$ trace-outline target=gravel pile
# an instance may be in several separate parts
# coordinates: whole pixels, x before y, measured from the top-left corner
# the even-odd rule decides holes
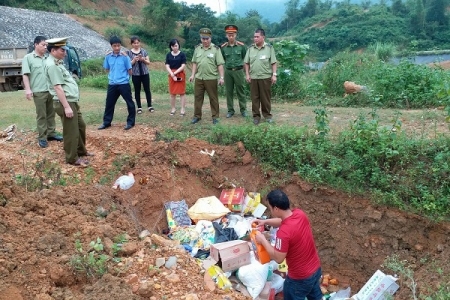
[[[0,48],[5,47],[28,47],[37,35],[42,35],[48,38],[63,37],[70,36],[69,43],[76,47],[81,59],[87,59],[104,56],[110,48],[109,42],[102,36],[96,32],[85,27],[80,23],[74,20],[67,15],[48,12],[0,6]]]

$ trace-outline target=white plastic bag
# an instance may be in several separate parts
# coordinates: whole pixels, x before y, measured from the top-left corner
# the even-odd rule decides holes
[[[330,300],[344,300],[348,298],[350,298],[351,290],[351,289],[349,286],[348,288],[344,290],[340,290],[335,293],[332,294],[330,298]]]
[[[271,287],[275,289],[275,294],[277,294],[284,290],[283,289],[285,279],[281,276],[277,274],[273,274],[272,277],[271,283]]]
[[[121,176],[117,179],[112,187],[114,189],[121,188],[119,189],[126,190],[130,188],[134,185],[135,182],[134,175],[130,172],[126,175]]]
[[[263,265],[256,260],[253,252],[249,252],[251,253],[251,264],[243,266],[238,269],[237,276],[240,281],[246,286],[247,290],[254,300],[261,292],[264,288],[267,278],[269,267],[268,263]]]

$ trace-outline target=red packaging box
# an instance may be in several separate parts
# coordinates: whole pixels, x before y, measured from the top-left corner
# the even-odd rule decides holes
[[[220,201],[229,209],[234,212],[241,212],[243,207],[245,190],[244,188],[236,188],[234,189],[226,189],[222,190],[220,197]]]

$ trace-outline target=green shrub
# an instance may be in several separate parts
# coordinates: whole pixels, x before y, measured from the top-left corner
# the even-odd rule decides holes
[[[96,58],[87,60],[81,62],[81,65],[84,77],[94,76],[103,75],[105,74],[105,70],[103,68],[103,62],[104,58]]]
[[[376,58],[382,61],[386,62],[393,57],[394,57],[395,53],[395,45],[391,43],[383,43],[377,42],[377,43],[369,45],[368,50],[370,52],[374,54]]]
[[[326,184],[353,193],[370,194],[375,201],[389,205],[418,212],[437,220],[450,218],[450,183],[447,179],[450,175],[450,138],[440,137],[430,140],[423,138],[414,140],[402,133],[399,114],[392,122],[392,126],[380,126],[376,110],[372,111],[369,118],[361,114],[353,123],[336,138],[327,135],[327,120],[329,116],[325,108],[316,108],[316,125],[314,129],[267,125],[231,127],[215,126],[208,138],[210,143],[231,144],[240,141],[244,142],[245,146],[261,163],[269,165],[275,169],[298,173],[304,179],[317,184]]]
[[[112,36],[116,36],[120,38],[122,41],[125,34],[125,33],[123,29],[119,27],[109,27],[105,29],[104,35],[106,39],[108,39]]]
[[[84,251],[80,240],[76,240],[75,245],[76,253],[71,259],[69,263],[72,269],[76,272],[84,275],[89,278],[90,277],[100,277],[107,272],[108,268],[107,264],[109,260],[109,255],[103,254],[104,248],[101,239],[97,238],[98,240],[90,242],[88,251]]]

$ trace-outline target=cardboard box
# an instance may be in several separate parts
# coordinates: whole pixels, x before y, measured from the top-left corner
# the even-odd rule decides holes
[[[210,245],[210,257],[216,262],[220,262],[223,271],[225,272],[238,269],[239,267],[250,264],[250,248],[248,242],[239,240],[232,241],[214,244]]]
[[[266,211],[267,207],[264,205],[260,203],[259,203],[252,213],[252,215],[256,217],[257,218],[261,218],[265,211]]]
[[[220,200],[222,204],[229,209],[234,212],[241,212],[243,208],[245,189],[243,188],[237,188],[233,189],[226,189],[222,190],[220,197]]]
[[[260,193],[254,192],[250,192],[244,197],[244,201],[243,210],[244,214],[249,214],[253,213],[256,208],[261,201]]]
[[[381,270],[377,270],[374,274],[366,283],[360,290],[357,294],[352,297],[356,300],[383,300],[388,299],[388,295],[392,295],[398,290],[399,286],[396,282],[397,278],[393,277],[394,276],[384,274]]]

